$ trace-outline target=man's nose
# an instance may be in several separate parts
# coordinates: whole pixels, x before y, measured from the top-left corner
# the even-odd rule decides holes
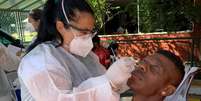
[[[141,72],[146,72],[147,70],[146,66],[145,66],[141,64],[137,64],[136,66],[136,70],[143,71]]]

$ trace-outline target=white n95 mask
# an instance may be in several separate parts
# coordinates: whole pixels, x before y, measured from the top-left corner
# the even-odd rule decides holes
[[[72,41],[70,42],[69,49],[71,53],[84,57],[86,57],[92,49],[93,47],[92,37],[89,35],[80,36],[78,37],[74,35],[74,37]]]
[[[92,49],[93,48],[92,35],[89,34],[81,36],[76,36],[75,32],[72,27],[70,27],[72,32],[73,32],[74,36],[73,40],[71,41],[69,47],[69,51],[74,54],[84,57],[86,57]],[[65,12],[64,5],[64,0],[62,0],[62,10],[65,18],[68,24],[70,23],[68,18]]]

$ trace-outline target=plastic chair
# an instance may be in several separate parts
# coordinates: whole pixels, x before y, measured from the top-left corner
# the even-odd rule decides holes
[[[15,101],[16,99],[15,95],[12,95],[15,93],[12,93],[12,90],[6,75],[5,73],[1,68],[0,66],[0,101]]]

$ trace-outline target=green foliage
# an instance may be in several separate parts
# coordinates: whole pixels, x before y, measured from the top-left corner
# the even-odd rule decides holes
[[[190,27],[189,24],[190,24],[188,19],[185,17],[184,12],[183,5],[178,1],[180,0],[140,0],[140,10],[141,8],[140,15],[140,23],[141,27],[140,27],[142,32],[146,32],[161,31],[176,31],[188,29]]]
[[[93,9],[95,13],[97,25],[97,26],[101,27],[99,26],[103,26],[104,20],[106,14],[107,8],[107,4],[106,0],[88,0],[89,3]]]
[[[155,28],[152,28],[156,26],[153,26],[154,24],[155,15],[154,17],[155,13],[156,14],[154,10],[155,9],[149,9],[152,8],[152,4],[150,4],[154,1],[150,0],[140,0],[139,3],[139,8],[140,6],[139,10],[140,9],[139,13],[140,29],[141,32],[151,32],[151,30]]]
[[[183,8],[185,12],[184,11],[185,16],[193,22],[196,23],[201,23],[201,4],[200,3],[192,2],[192,0],[180,0],[183,2],[181,2],[183,6],[184,4]]]
[[[139,13],[140,29],[141,32],[145,32],[166,31],[168,32],[173,31],[177,31],[191,29],[192,25],[190,25],[194,22],[195,23],[201,23],[201,5],[192,3],[192,0],[139,0],[139,3],[137,3],[137,0],[132,0],[123,7],[119,5],[119,6],[115,5],[115,6],[107,2],[107,0],[88,0],[89,3],[93,9],[94,10],[97,21],[96,21],[98,26],[101,27],[105,24],[104,23],[109,21],[115,17],[123,13],[124,12],[128,12],[132,19],[133,20],[128,23],[133,23],[137,24],[137,4],[139,4],[140,9]]]
[[[139,14],[140,18],[140,31],[143,32],[165,31],[177,31],[182,30],[191,29],[192,25],[191,27],[192,22],[199,23],[201,22],[201,5],[196,4],[195,6],[192,0],[139,0],[140,12]],[[131,0],[131,2],[136,5],[130,6],[130,8],[126,10],[131,13],[129,14],[135,17],[132,18],[136,18],[137,16],[136,10],[137,8],[137,0]],[[131,3],[128,4],[129,6]],[[131,9],[132,8],[132,10],[129,10]],[[134,11],[136,12],[131,12]]]

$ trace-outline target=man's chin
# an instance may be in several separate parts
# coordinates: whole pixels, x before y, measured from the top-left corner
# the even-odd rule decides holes
[[[128,86],[131,90],[135,90],[137,86],[136,84],[135,86],[135,82],[131,80],[128,79],[127,86],[128,84]]]
[[[127,82],[127,85],[130,87],[134,82],[130,77]]]

